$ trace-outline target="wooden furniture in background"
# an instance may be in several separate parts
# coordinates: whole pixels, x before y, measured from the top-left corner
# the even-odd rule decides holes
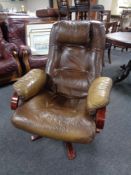
[[[131,33],[131,10],[123,10],[121,16],[120,21],[120,25],[119,30],[122,31],[126,32],[127,30],[127,32],[130,31]]]
[[[111,10],[104,10],[102,11],[104,12],[100,13],[99,14],[100,17],[99,17],[102,21],[106,22],[110,22],[111,18]]]
[[[108,42],[112,44],[110,45],[115,45],[119,47],[127,48],[131,48],[131,32],[114,32],[116,33],[112,33],[106,34],[107,43]],[[127,65],[124,65],[120,66],[121,68],[120,74],[118,75],[114,81],[114,83],[117,83],[125,79],[129,74],[131,70],[131,60],[130,60]]]
[[[105,26],[105,30],[106,34],[111,33],[117,32],[118,24],[118,22],[117,21],[113,21],[111,22],[105,22],[104,24]],[[110,42],[106,41],[106,43],[105,47],[108,51],[108,58],[110,65],[111,63],[111,50],[112,44]]]
[[[59,15],[59,19],[60,21],[63,17],[64,18],[68,20],[71,20],[72,10],[69,5],[69,4],[68,0],[57,0],[57,3]]]
[[[90,0],[74,0],[74,2],[76,10],[76,19],[79,20],[83,20],[90,19]]]

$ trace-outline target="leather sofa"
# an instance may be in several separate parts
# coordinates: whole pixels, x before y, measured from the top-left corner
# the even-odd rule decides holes
[[[39,56],[34,56],[31,54],[31,50],[26,44],[26,33],[25,28],[26,24],[31,23],[45,23],[45,18],[31,17],[27,15],[17,15],[13,14],[6,15],[2,13],[0,15],[1,19],[0,20],[0,47],[1,45],[0,54],[0,80],[1,84],[3,84],[17,80],[18,77],[20,77],[31,69],[34,68],[39,68],[43,69],[44,68],[47,61],[48,57],[47,55]],[[3,53],[5,50],[6,54]],[[9,57],[9,58],[6,57],[10,56]]]
[[[18,54],[18,50],[17,46],[13,43],[10,43],[5,40],[3,34],[1,26],[3,24],[0,24],[0,86],[2,86],[6,84],[7,83],[15,81],[20,77],[21,77],[22,73],[22,69],[21,65],[19,61]]]
[[[38,23],[43,22],[43,19],[26,16],[9,16],[2,24],[3,29],[4,27],[3,34],[4,34],[7,41],[7,42],[12,43],[13,43],[18,47],[18,51],[19,57],[23,72],[23,74],[33,68],[42,68],[42,70],[45,66],[48,56],[33,56],[30,49],[26,44],[26,33],[25,28],[26,24],[31,23],[37,22]]]

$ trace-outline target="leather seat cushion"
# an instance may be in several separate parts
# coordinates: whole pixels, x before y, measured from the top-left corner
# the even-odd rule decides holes
[[[36,68],[44,68],[46,64],[48,57],[49,56],[31,56],[29,59],[29,64],[31,68],[31,69]]]
[[[95,136],[96,128],[95,121],[88,114],[88,112],[85,106],[86,102],[85,103],[86,98],[80,99],[75,98],[67,99],[66,97],[54,94],[50,92],[41,92],[41,93],[34,97],[30,100],[26,102],[17,109],[12,118],[12,121],[15,126],[26,131],[42,136],[48,137],[60,140],[67,141],[83,143],[88,143],[92,141]]]

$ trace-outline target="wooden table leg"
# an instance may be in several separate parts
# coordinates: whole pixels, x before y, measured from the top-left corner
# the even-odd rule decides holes
[[[130,60],[127,65],[124,65],[120,66],[121,70],[119,75],[118,75],[114,81],[114,85],[115,84],[122,81],[123,80],[127,78],[131,70],[131,60]]]

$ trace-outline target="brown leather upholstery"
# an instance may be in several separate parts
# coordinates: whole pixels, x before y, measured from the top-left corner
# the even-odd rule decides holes
[[[42,9],[36,10],[36,14],[37,16],[45,19],[46,21],[46,19],[51,20],[57,20],[59,15],[58,14],[58,9],[53,8],[50,8],[46,9]]]
[[[35,94],[33,92],[33,97],[28,96],[28,89],[30,88],[33,90],[35,86],[39,86],[40,79],[40,72],[35,70],[30,71],[22,80],[15,83],[14,86],[16,92],[24,99],[24,93],[26,96],[26,101],[24,101],[22,105],[17,108],[13,116],[12,121],[15,126],[28,132],[34,133],[38,135],[66,141],[82,143],[89,143],[94,139],[96,131],[95,114],[90,115],[88,108],[87,102],[88,94],[88,90],[93,82],[96,78],[101,76],[102,66],[102,62],[105,45],[105,39],[104,28],[103,24],[99,22],[85,21],[61,21],[54,24],[52,29],[50,38],[49,57],[46,67],[45,74],[43,71],[43,76],[47,79],[42,80],[44,84],[42,90]],[[96,95],[96,101],[102,97],[104,93],[106,98],[105,103],[102,99],[102,104],[97,104],[97,108],[101,108],[108,104],[109,100],[109,93],[111,86],[111,81],[109,78],[105,78],[100,80],[93,85],[96,89],[98,84],[100,83],[99,87],[98,98]],[[33,77],[38,73],[38,80],[34,81]],[[24,85],[24,91],[23,89],[21,83]],[[95,110],[97,110],[96,105],[95,106]],[[105,85],[104,82],[108,82]]]

